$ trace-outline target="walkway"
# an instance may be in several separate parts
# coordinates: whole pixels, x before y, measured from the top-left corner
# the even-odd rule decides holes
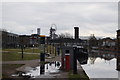
[[[39,65],[40,64],[40,60],[38,59],[34,60],[30,60],[18,61],[3,61],[2,64],[26,64],[24,65],[23,66],[16,69],[18,71],[24,72],[28,71],[33,67],[35,67]],[[54,78],[59,78],[57,79],[63,78],[67,79],[68,77],[69,72],[67,72],[63,71],[58,74],[60,75],[54,76]],[[61,61],[61,57],[60,56],[56,56],[56,57],[49,59],[45,59],[45,61],[53,62],[54,61]],[[78,63],[77,61],[78,73],[81,74],[85,75],[85,74],[80,64],[79,65],[79,61]]]
[[[40,60],[38,59],[34,60],[28,60],[14,61],[3,61],[2,64],[26,64],[21,67],[16,69],[18,71],[22,71],[23,72],[28,70],[25,68],[31,67],[35,67],[39,65],[40,64]],[[55,58],[47,59],[44,60],[50,62],[57,61],[61,61],[60,58],[60,56],[56,56]]]

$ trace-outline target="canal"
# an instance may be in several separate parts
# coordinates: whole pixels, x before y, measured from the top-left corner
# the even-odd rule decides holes
[[[115,52],[110,52],[106,51],[108,52],[102,51],[93,51],[89,53],[88,56],[79,58],[78,60],[80,63],[82,67],[90,79],[93,80],[96,78],[97,79],[102,79],[100,78],[104,79],[119,80],[120,80],[120,73],[117,69],[118,65],[117,67],[117,63],[118,59],[117,61],[117,56]]]

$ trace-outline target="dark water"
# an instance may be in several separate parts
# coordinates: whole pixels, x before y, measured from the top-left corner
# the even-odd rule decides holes
[[[85,71],[89,78],[115,78],[120,79],[119,76],[120,78],[120,72],[116,70],[117,68],[117,57],[115,52],[113,53],[105,52],[99,53],[101,52],[92,52],[88,54],[88,57],[84,57],[83,59],[83,57],[78,59],[80,63],[82,66],[82,67]]]

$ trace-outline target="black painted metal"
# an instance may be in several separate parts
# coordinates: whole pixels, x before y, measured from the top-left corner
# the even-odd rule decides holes
[[[76,55],[78,51],[79,50],[75,47],[72,49],[74,49],[73,58],[73,63],[74,61],[73,66],[73,73],[76,74],[77,74],[77,55]]]
[[[40,61],[45,61],[45,55],[46,54],[42,53],[40,55]]]

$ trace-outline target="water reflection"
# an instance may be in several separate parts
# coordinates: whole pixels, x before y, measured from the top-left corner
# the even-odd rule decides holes
[[[84,57],[79,57],[78,60],[81,65],[86,64],[87,64],[88,58],[88,56]]]
[[[28,71],[28,72],[22,74],[22,76],[29,76],[33,78],[51,78],[49,77],[53,78],[53,76],[57,75],[55,74],[61,71],[59,70],[61,66],[61,63],[57,61],[54,62],[51,62],[44,65],[41,65]]]
[[[88,58],[84,57],[78,59],[83,68],[89,77],[90,78],[118,78],[120,75],[117,73],[120,72],[115,69],[119,69],[120,71],[120,57],[116,57],[119,56],[115,53],[117,52],[108,53],[110,52],[106,51],[108,52],[104,51],[106,52],[102,51],[91,51],[93,52],[89,53]],[[117,62],[117,67],[116,65]]]
[[[41,65],[40,68],[40,74],[44,74],[45,70],[45,65]]]

